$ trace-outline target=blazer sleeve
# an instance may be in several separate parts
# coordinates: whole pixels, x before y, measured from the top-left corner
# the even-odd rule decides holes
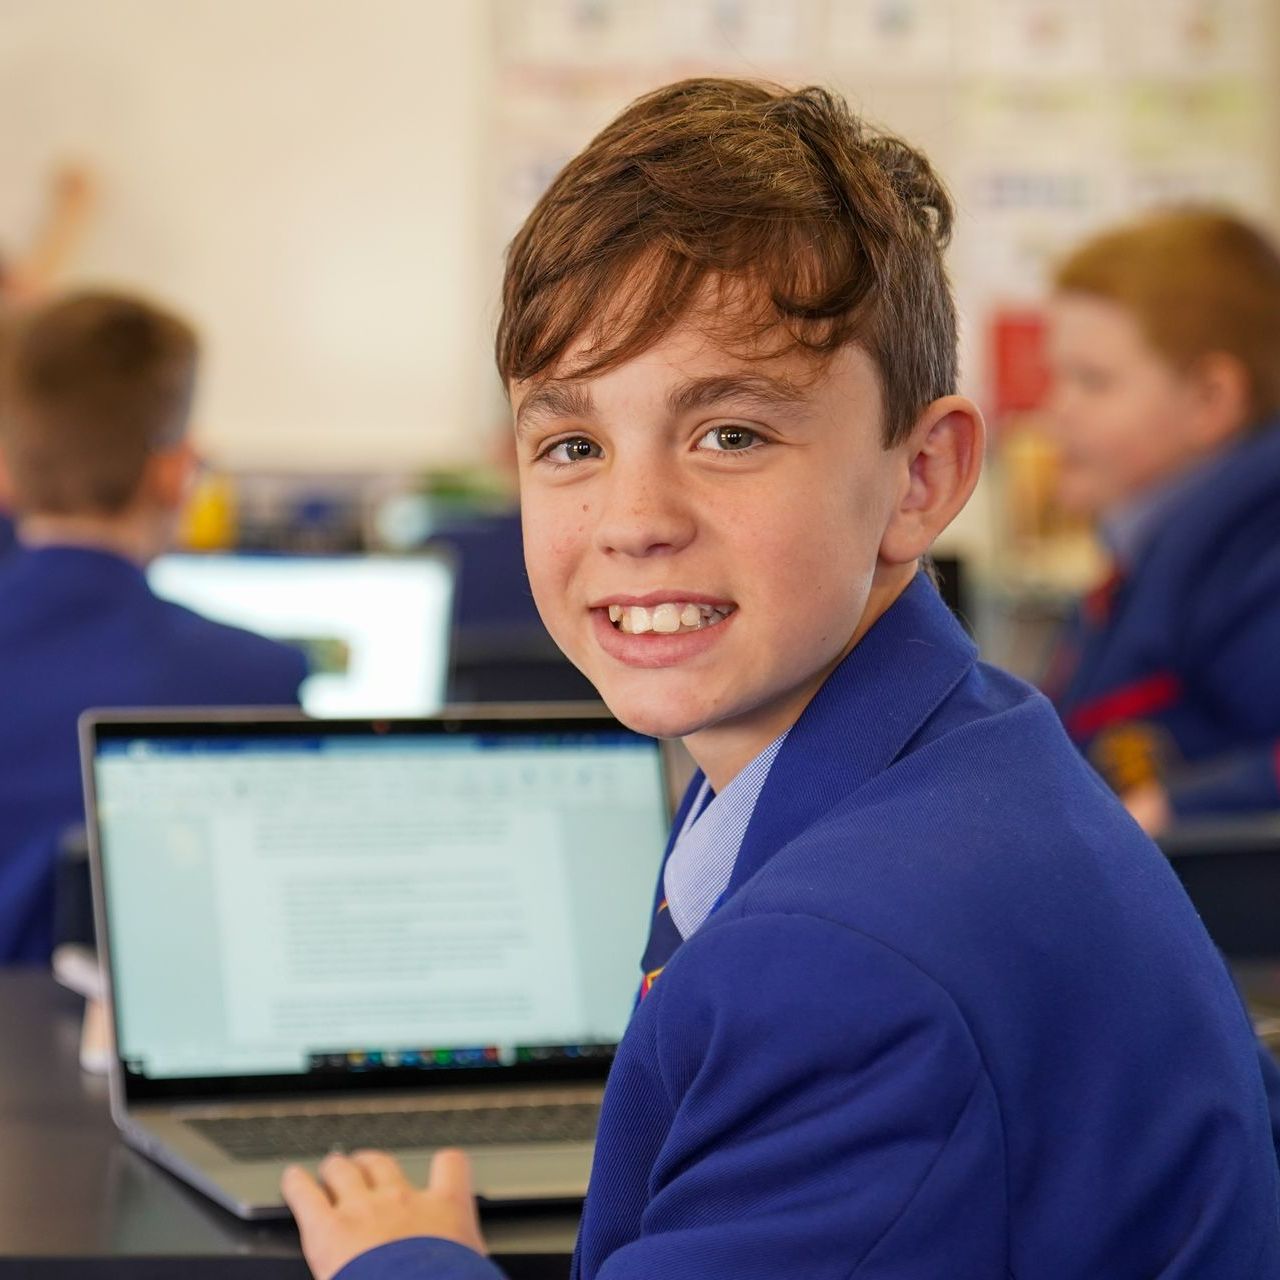
[[[651,1037],[609,1081],[613,1115],[642,1114],[640,1099],[666,1096],[672,1109],[670,1126],[648,1178],[639,1236],[612,1250],[584,1225],[580,1258],[583,1280],[775,1280],[780,1277],[934,1280],[940,1275],[1005,1275],[1007,1216],[1003,1148],[993,1090],[964,1020],[945,990],[902,957],[847,927],[803,915],[773,915],[716,922],[683,944],[648,996],[657,1006],[635,1029]],[[598,1162],[591,1197],[627,1196]],[[612,1145],[629,1141],[624,1128],[601,1136]]]
[[[414,1237],[391,1242],[358,1255],[335,1274],[334,1280],[505,1280],[504,1275],[494,1264],[471,1249],[455,1242],[435,1237]]]
[[[1257,1046],[1270,1119],[1273,1143],[1276,1150],[1277,1160],[1280,1161],[1280,1067],[1266,1045],[1259,1039]]]

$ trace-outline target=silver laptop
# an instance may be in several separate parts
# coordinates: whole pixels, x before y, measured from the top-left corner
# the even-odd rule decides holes
[[[285,1216],[277,1185],[287,1162],[315,1166],[330,1149],[389,1148],[421,1178],[429,1152],[445,1144],[469,1150],[481,1199],[497,1203],[573,1199],[584,1195],[602,1084],[633,1005],[650,904],[669,817],[661,747],[598,712],[544,708],[408,721],[312,721],[295,714],[194,712],[85,715],[81,726],[99,944],[106,958],[116,1043],[110,1079],[112,1115],[127,1141],[243,1218]]]

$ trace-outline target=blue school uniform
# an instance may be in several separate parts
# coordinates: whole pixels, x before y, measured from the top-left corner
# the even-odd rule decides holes
[[[1159,777],[1166,785],[1173,810],[1180,817],[1280,809],[1280,512],[1280,425],[1268,425],[1246,438],[1145,512],[1115,577],[1085,600],[1069,627],[1045,683],[1073,739],[1118,792]]]
[[[47,962],[52,943],[54,863],[60,834],[84,819],[77,735],[77,716],[88,708],[295,704],[306,667],[301,652],[247,632],[217,624],[153,595],[140,568],[114,554],[83,548],[16,549],[0,565],[0,963]]]
[[[775,1280],[780,1276],[971,1280],[1188,1277],[1230,1280],[1280,1275],[1280,1185],[1254,1036],[1230,978],[1165,860],[1076,753],[1046,699],[985,664],[925,579],[916,580],[833,673],[785,738],[769,769],[719,907],[683,941],[659,910],[653,937],[667,929],[667,955],[647,955],[651,981],[623,1039],[608,1084],[574,1272],[585,1280]],[[452,1243],[417,1238],[371,1250],[343,1268],[340,1280],[478,1280],[498,1274],[490,1263]],[[675,828],[679,830],[702,780],[696,777]]]

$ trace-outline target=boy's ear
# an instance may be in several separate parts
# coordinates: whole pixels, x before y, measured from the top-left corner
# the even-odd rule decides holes
[[[1189,374],[1194,402],[1194,411],[1191,424],[1195,444],[1206,452],[1212,452],[1224,444],[1249,422],[1252,406],[1252,388],[1248,370],[1239,358],[1227,352],[1214,352],[1200,357]]]
[[[185,439],[178,444],[155,452],[148,458],[142,486],[146,498],[165,511],[177,512],[185,504],[190,493],[198,465],[198,455],[189,441]]]
[[[953,394],[932,402],[921,414],[906,441],[900,445],[904,469],[896,502],[881,542],[880,558],[892,564],[903,564],[920,558],[966,504],[979,478],[985,447],[985,427],[980,410],[967,398]]]

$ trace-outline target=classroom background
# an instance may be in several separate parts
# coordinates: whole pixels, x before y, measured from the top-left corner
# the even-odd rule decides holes
[[[1091,522],[1060,507],[1048,415],[1048,299],[1055,263],[1092,233],[1168,204],[1205,200],[1240,214],[1280,241],[1280,5],[1274,0],[360,0],[0,0],[0,325],[33,304],[99,286],[151,299],[190,318],[202,341],[193,435],[203,463],[173,549],[146,567],[150,592],[305,650],[302,710],[317,717],[424,716],[456,703],[574,702],[596,696],[542,628],[524,573],[509,408],[492,360],[505,246],[561,166],[634,97],[676,79],[710,73],[832,87],[863,115],[924,149],[948,184],[958,213],[948,261],[961,315],[962,388],[985,413],[990,447],[978,493],[934,550],[940,588],[988,659],[1039,685],[1081,598],[1105,578],[1109,564]],[[86,828],[75,821],[42,853],[56,870],[53,966],[61,983],[90,997],[86,1020],[40,965],[23,974],[0,955],[0,1107],[15,1192],[0,1205],[0,1261],[17,1253],[296,1261],[296,1240],[226,1220],[117,1147],[99,1075],[113,1058],[94,943]],[[1159,838],[1213,939],[1232,963],[1263,1041],[1280,1047],[1280,811],[1160,831]],[[555,1259],[571,1246],[577,1214],[512,1223],[493,1238],[506,1254]],[[670,793],[677,796],[693,763],[670,743]],[[15,552],[0,469],[0,564]]]
[[[984,487],[938,551],[962,566],[967,614],[990,658],[1034,678],[1064,604],[1098,573],[1090,534],[1053,510],[1051,453],[1034,428],[1044,388],[1041,304],[1053,259],[1088,232],[1150,206],[1190,197],[1220,200],[1274,229],[1280,221],[1279,15],[1265,0],[495,0],[466,4],[388,0],[273,0],[263,3],[60,0],[50,5],[8,3],[0,16],[0,244],[12,258],[48,215],[51,175],[72,164],[93,177],[92,210],[53,272],[52,288],[105,283],[150,293],[192,316],[205,340],[196,437],[211,466],[184,537],[194,547],[275,545],[314,550],[412,546],[470,511],[491,512],[511,503],[505,404],[490,358],[503,246],[559,165],[634,95],[673,78],[710,71],[827,84],[933,156],[958,202],[959,224],[949,259],[962,312],[964,389],[981,402],[993,434]]]

